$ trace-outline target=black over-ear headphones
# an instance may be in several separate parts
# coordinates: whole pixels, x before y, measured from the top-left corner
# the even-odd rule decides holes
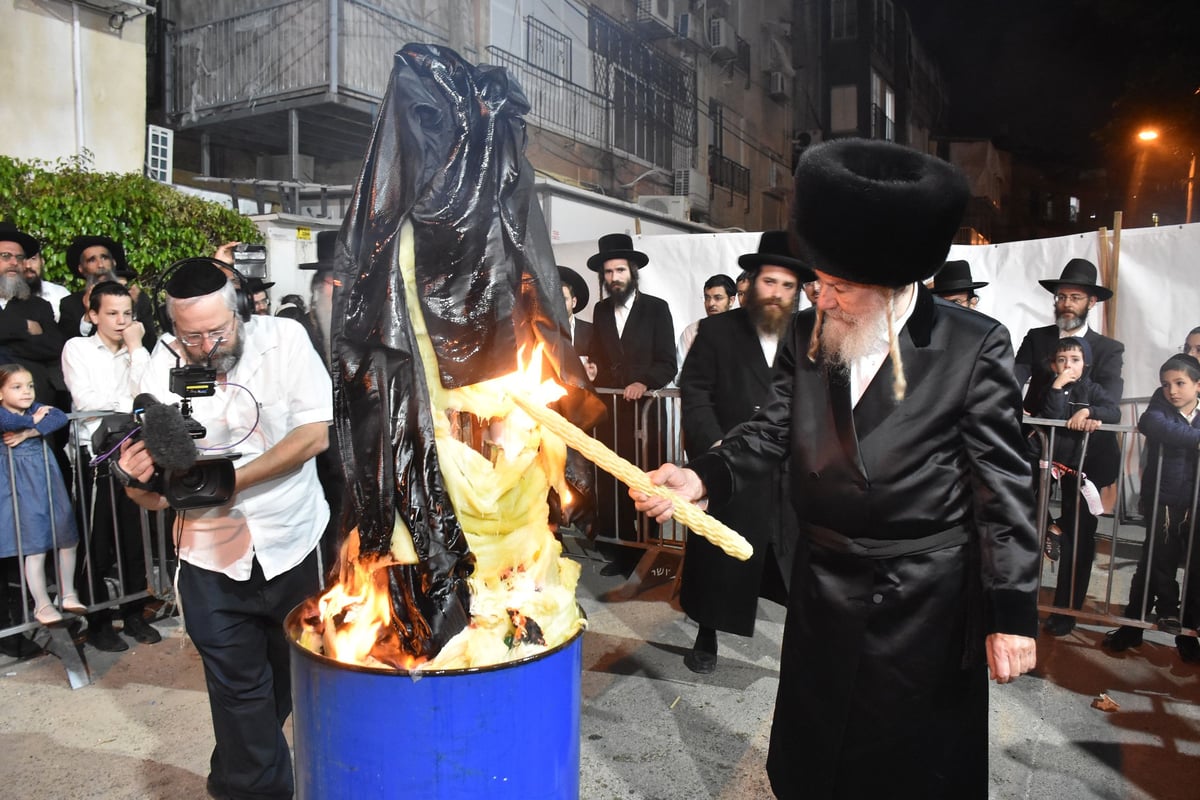
[[[227,274],[234,285],[236,297],[236,315],[244,322],[250,321],[253,311],[253,301],[244,288],[247,280],[234,266],[222,260],[210,257],[192,257],[176,261],[160,273],[154,282],[151,292],[151,301],[155,319],[162,333],[173,333],[173,325],[166,308],[165,287],[170,278],[181,269],[201,264],[214,266]]]

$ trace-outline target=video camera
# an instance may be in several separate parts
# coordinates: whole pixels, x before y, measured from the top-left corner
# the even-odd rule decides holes
[[[199,366],[178,366],[170,371],[170,390],[183,399],[178,406],[163,404],[152,395],[143,393],[135,397],[131,414],[113,414],[104,418],[92,438],[93,464],[113,456],[124,441],[143,441],[156,466],[155,474],[149,482],[136,481],[118,467],[114,457],[111,463],[113,473],[123,484],[163,494],[173,509],[191,509],[224,505],[231,500],[236,484],[234,461],[239,454],[206,455],[197,450],[193,442],[208,435],[204,426],[192,416],[190,398],[211,396],[215,393],[216,370]]]

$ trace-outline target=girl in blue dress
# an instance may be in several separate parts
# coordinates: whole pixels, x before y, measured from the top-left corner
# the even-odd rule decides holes
[[[23,555],[26,583],[35,602],[34,618],[45,626],[61,623],[64,619],[51,600],[47,589],[45,563],[46,552],[57,547],[59,560],[60,595],[63,609],[72,613],[82,613],[86,610],[81,604],[74,587],[77,533],[71,501],[57,463],[42,438],[67,424],[67,417],[62,410],[35,402],[32,374],[18,364],[0,365],[0,430],[4,446],[0,450],[0,557]]]

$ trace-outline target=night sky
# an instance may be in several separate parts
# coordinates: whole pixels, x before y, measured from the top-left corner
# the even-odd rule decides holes
[[[1153,111],[1188,128],[1189,138],[1199,134],[1200,98],[1192,93],[1200,81],[1200,46],[1196,42],[1200,20],[1200,2],[1195,0],[897,0],[908,11],[919,40],[938,61],[949,86],[951,102],[950,134],[994,138],[1007,149],[1082,166],[1100,165],[1128,142],[1131,128]]]

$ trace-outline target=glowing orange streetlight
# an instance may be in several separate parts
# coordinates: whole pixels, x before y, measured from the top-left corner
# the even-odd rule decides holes
[[[1156,129],[1150,128],[1143,129],[1138,132],[1137,137],[1141,142],[1148,142],[1156,140],[1159,138],[1159,133]]]
[[[1190,159],[1187,183],[1186,202],[1186,211],[1185,222],[1189,223],[1192,221],[1193,199],[1196,164],[1196,155],[1193,151]],[[1147,144],[1159,140],[1160,132],[1154,128],[1143,128],[1137,133],[1136,137],[1140,143]],[[1139,164],[1142,158],[1139,157]]]

